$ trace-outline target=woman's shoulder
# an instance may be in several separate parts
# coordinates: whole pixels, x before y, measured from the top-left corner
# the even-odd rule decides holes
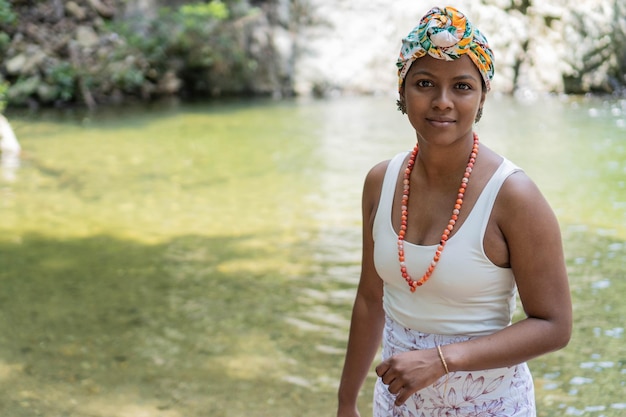
[[[370,180],[378,180],[383,179],[385,175],[388,167],[392,159],[388,159],[379,162],[370,168],[366,176],[366,181]]]
[[[380,193],[389,164],[392,160],[385,160],[380,162],[379,162],[370,168],[365,178],[363,193],[364,199],[372,198],[377,199]]]
[[[396,154],[394,158],[384,160],[378,163],[371,167],[366,177],[366,181],[381,181],[384,177],[388,169],[390,164],[394,161],[398,159],[404,160],[408,154],[408,152],[401,152]]]
[[[530,221],[534,218],[538,217],[553,216],[553,211],[544,195],[536,183],[525,171],[510,163],[513,167],[500,188],[496,202],[496,209],[508,219],[515,217],[526,219]]]
[[[532,180],[525,172],[522,168],[504,156],[490,149],[483,149],[483,156],[487,160],[484,164],[486,172],[484,174],[486,178],[490,178],[498,172],[503,180],[502,186],[499,191],[499,200],[501,197],[514,198],[523,198],[529,192],[538,190]]]
[[[542,195],[541,191],[533,179],[529,177],[525,171],[506,159],[506,162],[510,165],[509,173],[504,181],[499,194],[505,199],[517,203],[521,200],[525,200]]]
[[[502,184],[498,191],[495,207],[496,211],[503,213],[505,217],[509,217],[512,213],[520,211],[530,212],[529,211],[542,212],[546,210],[550,210],[544,197],[538,186],[527,174],[522,168],[518,166],[512,161],[492,150],[483,149],[485,151],[482,155],[485,159],[483,163],[485,168],[485,180],[498,172],[503,176],[502,180]]]

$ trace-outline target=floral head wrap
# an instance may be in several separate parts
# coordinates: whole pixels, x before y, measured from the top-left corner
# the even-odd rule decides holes
[[[400,55],[397,61],[399,84],[399,90],[402,86],[404,79],[414,61],[428,54],[435,58],[451,61],[459,58],[466,53],[477,67],[484,81],[487,91],[490,91],[490,82],[494,75],[493,54],[486,39],[461,12],[449,6],[442,9],[438,7],[433,8],[423,17],[418,25],[403,40]]]

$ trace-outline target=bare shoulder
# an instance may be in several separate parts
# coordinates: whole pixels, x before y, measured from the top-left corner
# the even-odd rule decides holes
[[[377,208],[384,179],[390,160],[385,160],[374,165],[369,171],[366,176],[363,189],[362,202],[363,215],[368,217],[371,220]]]
[[[373,166],[366,175],[364,187],[364,196],[373,192],[376,194],[376,191],[380,191],[390,160],[386,160],[381,162],[380,162]]]
[[[560,250],[561,246],[560,237],[560,228],[555,214],[550,205],[534,181],[524,171],[519,171],[510,175],[504,183],[498,195],[494,209],[497,224],[503,235],[508,247],[513,265],[516,258],[518,262],[522,259],[528,260],[531,255],[539,250],[543,250],[549,253]]]
[[[382,181],[386,172],[388,166],[390,162],[390,159],[379,162],[371,168],[367,174],[366,179],[366,183],[374,181],[374,182],[378,181]]]
[[[528,214],[541,212],[552,213],[552,210],[544,196],[534,181],[523,171],[516,171],[507,178],[502,186],[498,195],[497,204],[498,210],[508,213]]]

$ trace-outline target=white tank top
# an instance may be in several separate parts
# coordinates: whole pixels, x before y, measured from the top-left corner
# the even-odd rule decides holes
[[[486,185],[466,220],[448,241],[435,270],[428,281],[412,293],[400,272],[397,249],[397,236],[391,223],[391,210],[398,176],[407,152],[395,156],[389,163],[382,187],[380,200],[373,226],[374,252],[374,261],[377,272],[384,282],[383,304],[385,313],[404,327],[426,333],[453,335],[480,336],[490,334],[510,325],[515,306],[516,287],[512,269],[495,266],[485,255],[483,245],[484,235],[494,203],[501,186],[507,177],[520,169],[505,158]],[[433,258],[437,245],[422,246],[405,241],[404,247],[407,269],[411,277],[421,277]]]

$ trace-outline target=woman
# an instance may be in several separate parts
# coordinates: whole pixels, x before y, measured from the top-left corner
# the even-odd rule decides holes
[[[480,118],[493,73],[493,56],[484,36],[456,9],[450,7],[431,9],[403,42],[399,61],[399,109],[406,114],[418,137],[414,151],[376,165],[367,175],[362,198],[363,230],[362,271],[353,310],[347,353],[338,395],[338,417],[359,416],[356,400],[382,339],[382,362],[376,366],[377,380],[374,395],[374,416],[535,416],[534,389],[526,361],[565,346],[570,339],[572,317],[570,298],[559,227],[551,208],[533,182],[515,165],[486,147],[473,132],[473,124]],[[527,318],[511,324],[517,289]]]

